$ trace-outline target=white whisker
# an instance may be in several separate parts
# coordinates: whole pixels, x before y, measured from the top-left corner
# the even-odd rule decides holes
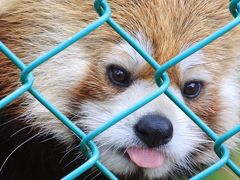
[[[7,157],[3,163],[0,169],[0,173],[1,172],[6,163],[11,156],[21,147],[25,144],[33,139],[39,135],[40,134],[35,134],[35,135],[26,140],[16,147]]]

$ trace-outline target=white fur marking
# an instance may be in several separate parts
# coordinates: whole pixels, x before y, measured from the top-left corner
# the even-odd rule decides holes
[[[139,73],[139,72],[147,63],[145,59],[128,43],[124,41],[123,41],[112,48],[112,51],[105,57],[103,59],[107,65],[112,63],[113,64],[117,64],[122,66],[129,70],[130,72],[134,74]],[[136,39],[143,48],[151,55],[153,55],[154,50],[153,49],[151,42],[148,40],[142,35],[140,33],[136,33]]]
[[[203,53],[202,55],[201,51],[199,51],[195,53],[185,59],[179,63],[179,67],[181,71],[183,74],[188,71],[188,70],[196,67],[196,66],[205,64],[205,61],[203,59]]]
[[[192,80],[200,80],[204,81],[209,82],[212,80],[212,76],[211,74],[205,66],[204,66],[206,63],[203,58],[203,53],[202,55],[201,51],[199,51],[197,52],[185,59],[176,65],[179,67],[180,71],[180,78],[182,82],[186,82]]]

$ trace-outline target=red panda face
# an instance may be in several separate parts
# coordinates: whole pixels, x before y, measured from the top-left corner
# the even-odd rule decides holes
[[[34,71],[36,78],[35,86],[48,99],[77,125],[87,133],[92,131],[158,89],[153,77],[155,71],[135,50],[109,27],[105,25],[53,58]],[[100,161],[116,174],[126,176],[140,172],[148,179],[167,177],[175,172],[192,174],[193,171],[197,171],[202,164],[209,165],[217,159],[212,149],[212,142],[199,127],[164,94],[128,116],[101,134],[94,139],[99,148],[101,155]],[[163,1],[109,1],[112,11],[112,17],[137,40],[142,47],[161,65],[226,24],[231,18],[227,7],[228,1],[214,2],[206,0],[202,1],[187,1],[183,0]],[[189,57],[167,71],[171,81],[170,90],[187,105],[207,124],[216,132],[220,134],[229,129],[239,122],[240,95],[238,86],[239,78],[237,52],[234,48],[232,39],[236,39],[239,34],[236,30],[227,35]],[[21,54],[25,62],[34,59],[55,45],[79,30],[79,27],[84,27],[96,17],[91,8],[93,3],[81,2],[80,10],[75,7],[79,4],[73,0],[70,7],[63,3],[56,4],[54,12],[47,9],[39,2],[31,2],[33,6],[41,7],[37,12],[32,9],[26,12],[22,10],[14,15],[4,15],[0,20],[6,23],[5,27],[12,25],[11,33],[7,36],[15,42],[15,35],[20,37],[15,43],[25,48],[18,48],[9,40],[4,41]],[[30,96],[25,96],[25,100],[19,105],[27,104],[22,113],[27,123],[39,129],[42,134],[52,133],[56,139],[61,140],[68,145],[73,140],[71,132],[65,127],[42,106]],[[20,17],[26,18],[26,22],[13,23]],[[236,147],[236,138],[229,142],[230,147]],[[61,15],[62,9],[67,15]],[[30,24],[39,25],[30,28]],[[32,55],[27,54],[33,49]],[[20,26],[23,31],[18,31]],[[34,37],[34,42],[30,41]]]

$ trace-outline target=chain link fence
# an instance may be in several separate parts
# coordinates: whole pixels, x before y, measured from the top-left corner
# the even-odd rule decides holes
[[[0,51],[8,57],[21,71],[21,78],[22,86],[4,98],[0,100],[0,109],[4,107],[28,91],[33,96],[73,132],[78,138],[82,139],[80,146],[81,150],[88,159],[86,162],[65,177],[62,178],[66,180],[75,178],[94,166],[98,168],[108,179],[117,179],[114,174],[107,169],[99,160],[100,155],[97,147],[92,140],[101,133],[109,128],[127,116],[151,101],[158,97],[163,93],[170,99],[206,133],[214,142],[214,150],[220,159],[214,164],[190,179],[195,180],[202,179],[226,165],[238,176],[240,176],[240,169],[230,158],[229,150],[224,143],[226,141],[233,136],[240,132],[240,124],[236,125],[233,129],[227,132],[220,137],[211,129],[190,109],[169,90],[170,81],[166,71],[178,63],[207,45],[240,24],[240,0],[234,0],[230,1],[229,9],[234,18],[233,20],[217,31],[180,54],[161,65],[160,65],[125,31],[111,18],[111,10],[106,0],[95,0],[94,5],[96,11],[100,17],[95,21],[69,39],[63,42],[42,56],[33,61],[27,66],[2,43],[0,41]],[[107,23],[124,39],[155,69],[154,79],[159,88],[154,92],[143,99],[130,108],[122,112],[117,116],[109,120],[104,124],[88,134],[86,134],[80,129],[55,107],[44,97],[38,91],[33,85],[34,83],[34,77],[31,72],[43,63],[49,60],[49,59],[89,34],[105,23]]]

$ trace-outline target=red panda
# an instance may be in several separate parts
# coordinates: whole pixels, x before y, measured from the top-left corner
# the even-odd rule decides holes
[[[147,96],[157,88],[153,78],[154,70],[134,49],[106,24],[41,65],[32,72],[35,77],[34,86],[54,105],[86,133],[91,132],[102,124]],[[192,176],[201,170],[215,162],[217,158],[213,150],[213,143],[198,126],[193,123],[172,101],[163,94],[145,106],[136,111],[98,136],[94,140],[100,151],[100,161],[121,179],[172,179]],[[58,179],[66,175],[84,162],[84,158],[79,149],[79,140],[57,119],[43,106],[29,94],[25,94],[0,110],[0,179]],[[212,33],[230,21],[232,17],[228,9],[229,0],[214,1],[206,0],[197,1],[191,0],[153,0],[149,1],[141,0],[108,0],[112,12],[111,17],[139,42],[142,47],[160,64],[162,64]],[[167,71],[171,80],[170,89],[187,105],[210,127],[218,134],[222,134],[239,122],[240,97],[239,78],[240,63],[239,56],[239,27],[235,29],[181,62]],[[26,65],[76,33],[99,17],[94,10],[92,1],[76,0],[42,0],[38,1],[28,0],[0,0],[0,40],[20,58]],[[0,52],[0,99],[5,97],[21,85],[19,78],[20,72],[16,66]],[[236,148],[238,138],[234,137],[226,143],[232,149]],[[91,177],[91,173],[99,173],[92,170],[88,176],[84,174],[80,179]],[[97,179],[106,178],[99,175]]]

